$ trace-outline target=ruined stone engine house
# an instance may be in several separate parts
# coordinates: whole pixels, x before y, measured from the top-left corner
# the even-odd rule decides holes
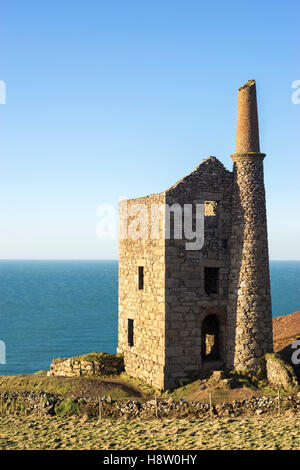
[[[244,371],[254,371],[258,366],[260,358],[273,348],[267,229],[263,165],[265,155],[260,150],[255,81],[251,80],[238,90],[236,150],[232,156],[233,172],[228,171],[214,156],[204,160],[195,170],[164,192],[132,200],[123,201],[120,205],[120,218],[127,228],[131,220],[130,207],[141,203],[150,209],[151,205],[204,204],[204,246],[198,250],[186,250],[186,238],[177,239],[172,232],[172,219],[170,238],[165,237],[166,225],[164,221],[157,227],[156,238],[135,239],[121,235],[119,243],[119,329],[118,352],[123,353],[126,372],[162,390],[175,387],[196,377],[205,369],[217,369],[222,367]],[[124,204],[127,216],[124,223]]]

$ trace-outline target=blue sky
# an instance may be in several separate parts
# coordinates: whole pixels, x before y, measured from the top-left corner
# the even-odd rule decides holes
[[[298,1],[213,1],[99,1],[53,0],[49,2],[0,0],[0,80],[6,81],[7,103],[0,106],[0,140],[1,144],[0,195],[1,222],[0,239],[0,258],[86,259],[117,258],[117,240],[100,241],[96,236],[96,208],[103,203],[117,204],[120,196],[134,197],[164,190],[193,169],[204,158],[214,154],[231,170],[230,154],[234,152],[237,88],[249,79],[257,80],[262,151],[268,154],[265,164],[270,250],[272,259],[300,259],[300,183],[300,106],[292,103],[292,82],[300,79],[299,47],[300,43],[299,23],[300,5]]]

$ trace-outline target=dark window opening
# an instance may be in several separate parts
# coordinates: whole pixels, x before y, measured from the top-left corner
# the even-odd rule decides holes
[[[203,361],[207,361],[211,360],[214,361],[220,359],[220,350],[219,327],[219,321],[216,315],[207,315],[202,324],[201,331],[201,356]]]
[[[209,267],[205,267],[205,290],[208,295],[213,294],[218,294],[219,276],[219,268]]]
[[[130,319],[128,319],[128,344],[131,348],[134,344],[134,320]]]
[[[175,226],[174,222],[175,218],[174,217],[174,212],[170,212],[169,225],[170,223],[170,239],[174,239],[174,224]]]
[[[223,239],[222,241],[222,245],[224,249],[227,249],[228,247],[228,239]]]
[[[140,266],[138,269],[138,286],[139,290],[143,290],[144,288],[144,267]]]

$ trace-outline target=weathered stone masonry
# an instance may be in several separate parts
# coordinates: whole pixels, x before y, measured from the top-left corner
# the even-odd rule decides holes
[[[119,344],[118,351],[124,354],[125,369],[129,375],[139,378],[160,389],[170,388],[195,377],[205,368],[223,367],[254,371],[262,354],[272,351],[272,327],[265,197],[263,174],[263,159],[265,155],[260,153],[259,145],[255,82],[250,81],[238,91],[238,117],[236,153],[232,157],[234,163],[233,172],[229,172],[214,156],[204,160],[195,170],[166,191],[142,198],[122,202],[120,209],[121,235],[119,246]],[[205,204],[204,245],[200,250],[186,250],[186,239],[175,239],[171,229],[171,239],[165,238],[167,213],[163,213],[155,238],[151,237],[150,209],[153,204],[180,204]],[[148,220],[147,239],[133,239],[124,235],[135,216],[134,208],[137,204],[144,204],[150,210],[142,216]],[[143,286],[139,285],[139,273],[143,275]]]
[[[167,191],[166,196],[166,203],[170,205],[177,203],[181,205],[203,203],[208,200],[217,203],[215,214],[205,216],[204,237],[205,243],[201,250],[186,250],[186,239],[178,240],[171,239],[165,241],[166,259],[165,267],[166,319],[165,347],[166,355],[166,365],[165,376],[166,384],[171,386],[178,385],[178,380],[187,381],[198,374],[202,368],[201,345],[201,326],[205,318],[209,315],[217,315],[219,324],[220,359],[224,361],[225,341],[226,307],[228,291],[229,257],[227,245],[230,234],[230,224],[232,176],[216,158],[212,157],[203,161],[195,171]],[[205,268],[215,268],[219,269],[218,280],[218,293],[209,295],[205,290]]]
[[[133,240],[129,238],[120,239],[119,248],[119,344],[118,351],[123,353],[127,373],[133,377],[137,377],[160,389],[164,389],[165,341],[165,244],[163,227],[160,226],[157,234],[158,238],[153,240],[150,236],[151,227],[149,223],[147,234],[148,240]],[[121,224],[129,224],[134,218],[134,213],[130,216],[131,208],[143,203],[150,210],[151,206],[165,203],[164,193],[127,201],[120,204],[121,208],[126,203],[128,216],[127,221],[122,221],[122,209],[120,213]],[[133,320],[134,336],[134,346],[128,345],[128,320]],[[139,267],[143,267],[144,279],[144,289],[139,289],[138,272]]]
[[[233,205],[232,210],[230,287],[228,307],[227,336],[227,367],[243,370],[256,369],[259,363],[259,358],[264,354],[272,351],[272,321],[270,287],[267,227],[263,162],[265,155],[260,152],[255,82],[252,81],[238,91],[238,116],[236,152],[232,157],[234,163],[233,170]]]

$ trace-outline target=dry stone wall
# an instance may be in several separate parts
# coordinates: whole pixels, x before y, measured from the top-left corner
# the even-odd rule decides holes
[[[142,403],[136,400],[129,400],[125,401],[113,400],[109,397],[94,398],[84,397],[72,397],[66,398],[62,396],[40,392],[24,392],[20,393],[0,392],[0,411],[2,416],[18,414],[32,414],[54,416],[68,416],[72,414],[79,417],[92,418],[98,418],[101,412],[101,418],[135,419],[190,418],[211,419],[212,414],[214,418],[230,416],[234,417],[252,414],[264,414],[271,415],[278,414],[278,402],[277,397],[253,397],[248,399],[213,404],[197,401],[189,402],[184,400],[162,399],[152,399]],[[293,413],[300,413],[300,400],[298,396],[281,397],[281,413],[291,409]],[[73,409],[68,413],[63,414],[58,410],[63,408],[66,401],[72,401]]]
[[[116,355],[104,353],[91,353],[85,355],[68,358],[59,358],[53,359],[48,376],[62,376],[69,377],[92,376],[119,375],[124,369],[124,361],[122,355],[118,354]]]

